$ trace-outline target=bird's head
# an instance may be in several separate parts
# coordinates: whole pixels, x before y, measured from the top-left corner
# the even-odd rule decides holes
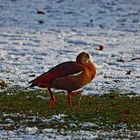
[[[86,64],[90,62],[89,54],[85,52],[82,52],[79,54],[78,55],[76,58],[76,62],[79,63]]]

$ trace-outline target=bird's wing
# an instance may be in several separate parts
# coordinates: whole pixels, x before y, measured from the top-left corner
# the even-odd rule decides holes
[[[47,72],[46,72],[33,80],[28,83],[32,83],[31,86],[34,86],[45,87],[50,84],[51,86],[52,81],[56,79],[61,77],[75,74],[80,72],[83,71],[84,67],[82,64],[77,63],[73,61],[67,61],[69,62],[65,62],[58,65],[54,67]]]

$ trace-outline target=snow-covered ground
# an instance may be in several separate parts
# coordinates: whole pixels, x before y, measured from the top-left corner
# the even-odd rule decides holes
[[[77,54],[82,51],[88,52],[91,56],[93,61],[96,65],[97,69],[97,74],[94,80],[87,86],[85,86],[83,94],[104,94],[111,90],[119,90],[123,93],[135,93],[140,94],[140,60],[135,58],[140,58],[140,0],[97,0],[54,0],[0,0],[0,80],[6,81],[9,87],[12,86],[17,86],[27,87],[27,82],[46,71],[57,64],[65,61],[74,60]],[[104,47],[102,51],[98,51],[97,49],[99,45],[103,45]],[[125,75],[130,69],[131,71],[130,75]]]
[[[113,130],[109,129],[109,127],[107,126],[99,126],[99,125],[88,122],[81,123],[77,123],[69,122],[69,125],[66,125],[64,117],[67,116],[63,114],[55,115],[48,119],[43,117],[42,118],[37,116],[27,116],[29,117],[18,115],[20,114],[4,114],[4,118],[3,119],[5,123],[5,124],[0,125],[0,139],[17,140],[55,140],[53,139],[62,140],[83,140],[109,139],[125,138],[126,139],[139,139],[140,137],[140,131],[134,131],[128,130],[126,125],[124,124],[118,124],[113,126]],[[36,126],[31,126],[29,127],[24,124],[28,122],[38,125],[37,121],[38,122],[45,124],[43,125],[48,125],[54,123],[55,125],[51,128],[43,128],[41,129]],[[12,118],[8,118],[8,116],[17,117],[17,116],[23,118],[22,122],[20,121],[23,125],[16,124],[18,125],[14,127],[15,123]],[[1,127],[5,128],[5,130],[1,129]],[[17,127],[18,129],[15,128]]]
[[[132,92],[140,94],[140,60],[131,61],[131,59],[136,58],[140,56],[140,46],[139,48],[140,41],[140,37],[139,33],[128,32],[112,31],[103,32],[99,29],[96,30],[91,28],[89,32],[87,28],[85,31],[71,30],[72,29],[64,30],[51,30],[47,29],[43,31],[29,31],[28,29],[10,28],[4,27],[0,29],[0,54],[1,58],[0,71],[0,75],[1,79],[8,82],[10,86],[14,85],[27,86],[27,83],[32,79],[46,71],[57,64],[62,62],[71,60],[75,60],[76,55],[81,51],[86,51],[92,56],[92,61],[96,64],[97,70],[97,74],[95,78],[92,83],[85,87],[83,94],[103,94],[113,89],[122,90],[120,91],[128,93]],[[100,44],[106,47],[102,51],[95,50]],[[126,75],[128,70],[132,70],[131,75]]]
[[[95,140],[99,139],[104,140],[112,139],[117,139],[116,137],[120,136],[122,140],[123,139],[127,139],[125,140],[134,139],[139,139],[140,137],[140,132],[135,131],[133,132],[128,130],[124,130],[122,129],[117,131],[113,131],[115,130],[109,132],[105,131],[101,131],[97,130],[93,131],[82,131],[84,130],[74,131],[76,132],[72,131],[64,132],[62,131],[60,135],[57,131],[58,130],[52,129],[43,129],[41,134],[38,129],[35,127],[32,128],[28,127],[24,130],[18,131],[0,131],[1,135],[0,135],[2,140],[37,140],[55,140],[53,139],[60,140]],[[118,139],[120,139],[119,137]]]

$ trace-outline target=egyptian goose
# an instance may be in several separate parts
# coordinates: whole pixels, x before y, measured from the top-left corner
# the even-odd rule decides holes
[[[76,91],[92,81],[92,80],[95,76],[96,72],[96,68],[94,64],[90,62],[89,54],[85,52],[81,52],[76,58],[76,62],[74,61],[70,61],[64,62],[54,67],[48,71],[31,81],[28,83],[31,83],[30,87],[37,86],[42,88],[46,88],[47,87],[49,92],[51,96],[50,101],[50,106],[52,109],[55,105],[55,97],[52,92],[51,89],[52,88],[58,89],[65,90],[68,92],[68,103],[70,108],[72,105],[72,96],[76,96],[76,95],[80,94],[80,91]]]

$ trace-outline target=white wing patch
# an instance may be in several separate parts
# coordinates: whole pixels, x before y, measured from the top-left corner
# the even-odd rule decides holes
[[[79,72],[68,76],[76,76],[80,75],[83,71],[81,71]]]

